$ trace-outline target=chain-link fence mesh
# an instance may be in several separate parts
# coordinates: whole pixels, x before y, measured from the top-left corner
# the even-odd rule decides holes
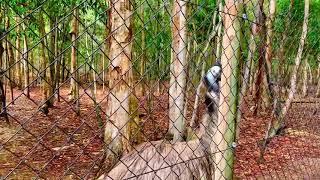
[[[69,0],[43,1],[3,0],[0,4],[0,65],[1,69],[0,92],[1,105],[0,138],[0,178],[7,179],[225,179],[319,179],[320,151],[319,117],[320,75],[319,43],[320,24],[319,19],[320,1],[272,0],[205,0],[194,1],[188,0],[165,1],[143,0],[139,1],[127,0]]]

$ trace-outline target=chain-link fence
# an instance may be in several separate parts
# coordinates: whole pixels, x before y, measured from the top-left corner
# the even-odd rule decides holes
[[[127,0],[47,0],[43,1],[3,0],[0,4],[0,65],[1,69],[0,92],[1,107],[0,136],[0,178],[7,179],[243,179],[320,179],[320,134],[319,130],[320,64],[319,19],[320,1],[272,0],[185,0],[167,1],[143,0],[139,1]]]

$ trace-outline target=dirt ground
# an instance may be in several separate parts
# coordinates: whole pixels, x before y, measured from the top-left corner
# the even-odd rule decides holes
[[[89,96],[91,94],[89,90],[81,92],[80,117],[75,114],[73,105],[67,102],[68,88],[61,88],[61,101],[56,103],[47,116],[38,111],[38,106],[41,102],[40,88],[31,88],[31,99],[28,99],[20,90],[14,89],[14,104],[10,103],[12,97],[8,97],[9,105],[8,110],[11,126],[0,120],[0,178],[17,179],[29,179],[33,177],[43,179],[82,179],[91,178],[97,169],[103,153],[103,141],[102,136],[103,130],[98,126],[97,115],[93,102]],[[246,109],[242,121],[240,138],[237,142],[236,152],[235,175],[236,179],[320,179],[320,122],[320,99],[309,98],[294,102],[286,120],[287,126],[283,134],[274,138],[267,147],[263,162],[259,161],[259,149],[256,143],[263,138],[270,118],[267,114],[257,117],[253,117],[250,112],[250,108]],[[167,95],[154,96],[152,102],[153,108],[149,111],[146,97],[139,97],[139,110],[142,120],[143,130],[146,140],[158,140],[163,138],[168,128],[168,119],[167,114],[168,100]],[[106,105],[106,93],[99,89],[97,95],[97,99],[104,112]],[[193,97],[187,114],[190,119],[192,113]],[[105,115],[100,111],[101,116],[105,122]],[[203,105],[198,109],[204,110]]]

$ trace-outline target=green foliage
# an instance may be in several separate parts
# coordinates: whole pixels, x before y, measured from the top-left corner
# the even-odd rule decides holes
[[[285,56],[287,59],[287,63],[292,64],[294,63],[294,58],[296,54],[299,44],[302,29],[302,25],[304,16],[304,1],[300,1],[296,0],[293,1],[293,7],[291,11],[291,16],[287,17],[289,14],[290,0],[277,0],[277,14],[274,26],[275,35],[274,40],[274,50],[277,50],[280,46],[281,40],[284,33],[286,33],[287,37],[284,42],[285,52]],[[320,20],[318,16],[320,12],[320,4],[319,0],[315,0],[310,2],[310,14],[309,19],[307,39],[305,45],[304,55],[308,54],[311,55],[309,59],[312,67],[316,67],[316,58],[315,56],[319,54],[320,50],[319,33],[320,35]],[[288,27],[285,27],[285,22],[287,19],[289,20]]]
[[[39,51],[39,42],[41,38],[39,35],[39,30],[38,17],[40,13],[44,15],[47,36],[53,33],[50,28],[50,22],[54,22],[57,18],[58,22],[59,34],[58,45],[63,53],[65,58],[70,58],[70,53],[71,39],[68,33],[70,29],[70,22],[72,18],[72,10],[77,7],[80,11],[80,29],[78,40],[78,65],[87,64],[79,69],[84,72],[91,63],[88,59],[92,59],[98,69],[102,70],[100,59],[106,38],[106,23],[108,19],[106,12],[109,6],[106,0],[90,0],[86,1],[76,0],[33,1],[25,0],[2,0],[6,3],[1,3],[1,9],[6,11],[6,15],[10,17],[11,24],[10,28],[15,28],[18,24],[22,25],[22,21],[26,26],[26,30],[19,32],[21,36],[27,35],[29,45],[37,55]],[[172,12],[172,0],[162,1],[149,0],[132,2],[133,8],[133,56],[134,74],[139,75],[140,64],[142,57],[146,57],[146,72],[143,76],[151,80],[168,80],[169,76],[169,68],[172,48],[171,20],[170,15]],[[188,8],[187,13],[187,27],[188,39],[186,43],[186,48],[188,48],[188,62],[191,75],[200,74],[200,67],[197,67],[197,60],[209,62],[213,61],[216,43],[213,38],[208,50],[209,57],[203,57],[202,51],[208,39],[208,35],[211,31],[218,18],[212,23],[213,12],[218,10],[217,4],[217,0],[191,0],[186,2]],[[289,14],[289,9],[291,0],[277,0],[277,10],[274,25],[274,37],[273,41],[274,59],[277,59],[277,55],[281,42],[284,32],[288,35],[284,42],[286,60],[287,64],[292,64],[298,48],[304,14],[303,9],[304,5],[304,1],[293,0],[293,8]],[[320,13],[320,0],[312,0],[310,6],[310,13],[307,40],[305,47],[304,55],[309,54],[309,59],[311,67],[316,67],[320,48],[320,18],[317,17]],[[251,33],[251,26],[255,18],[254,10],[257,1],[253,0],[246,4],[246,14],[249,20],[244,21],[242,25],[243,33],[242,58],[246,61],[248,44]],[[14,42],[17,36],[17,31],[11,30],[8,36]],[[143,30],[145,34],[145,49],[142,49],[142,34]],[[264,11],[268,17],[268,3],[269,2],[265,1]],[[86,44],[86,38],[88,38],[90,50]],[[20,17],[19,23],[15,19],[16,15]],[[285,20],[289,20],[287,29],[286,26]],[[67,69],[69,69],[69,60],[67,60]],[[253,54],[257,60],[258,53]],[[143,9],[144,18],[142,18],[142,5]],[[277,61],[273,61],[275,66],[277,66]],[[1,22],[1,28],[5,23]],[[88,57],[88,50],[90,55],[93,57]],[[257,44],[260,39],[256,39]]]

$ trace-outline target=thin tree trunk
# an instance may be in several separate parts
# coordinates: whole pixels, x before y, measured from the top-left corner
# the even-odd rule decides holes
[[[299,44],[299,48],[295,60],[295,65],[291,76],[290,85],[290,89],[287,100],[286,100],[285,104],[281,110],[280,115],[279,117],[272,122],[272,124],[268,130],[267,136],[267,139],[271,138],[276,135],[279,130],[283,127],[284,119],[291,105],[291,103],[296,93],[297,73],[300,66],[303,51],[306,37],[308,29],[309,6],[309,0],[305,0],[304,15],[303,27],[301,36]]]
[[[105,56],[106,55],[102,54],[102,91],[105,92]]]
[[[248,86],[250,79],[253,79],[253,75],[251,69],[252,71],[254,57],[254,53],[256,50],[256,43],[254,39],[255,39],[255,35],[253,34],[252,33],[249,42],[250,42],[249,44],[248,57],[244,69],[245,67],[244,74],[242,79],[241,96],[246,96],[246,91],[247,93]]]
[[[17,36],[16,39],[16,52],[15,56],[16,54],[15,60],[16,58],[16,71],[15,76],[16,76],[18,81],[17,85],[20,90],[22,87],[22,81],[21,64],[21,44],[20,37],[21,39],[20,30],[21,27],[19,26],[17,26],[16,31]],[[19,19],[17,15],[15,19],[17,23],[21,20]]]
[[[185,104],[185,99],[186,77],[186,68],[187,64],[186,55],[186,47],[187,43],[186,38],[186,2],[181,0],[176,0],[173,5],[172,28],[172,48],[173,46],[172,54],[172,58],[170,66],[170,77],[169,100],[169,133],[173,135],[173,141],[182,141],[185,131],[185,117],[183,116],[183,112]]]
[[[49,81],[50,81],[47,72],[48,72],[47,68],[48,62],[46,55],[46,47],[47,49],[46,42],[45,21],[44,22],[43,14],[40,14],[39,17],[39,29],[40,35],[42,39],[41,44],[40,55],[41,59],[40,64],[41,62],[40,69],[41,73],[40,76],[42,83],[42,104],[39,108],[44,114],[48,114],[49,112],[49,100],[48,98],[50,86]]]
[[[221,40],[222,28],[222,24],[218,26],[218,33],[216,37],[216,58],[219,59],[221,58],[221,46],[222,42]],[[223,10],[223,6],[222,2],[218,1],[217,0],[218,7],[219,5],[219,9],[218,12],[219,10],[218,22],[221,23],[222,21],[222,16],[223,16],[222,12]]]
[[[31,65],[36,64],[36,61],[34,57],[34,52],[36,51],[30,51],[30,63]],[[30,73],[32,74],[30,76],[32,82],[34,80],[33,76],[34,77],[35,70],[36,69],[31,67],[30,71],[32,71]]]
[[[56,34],[57,28],[53,28],[55,27],[55,20],[50,20],[50,29],[56,29],[50,35],[50,52],[48,49],[49,69],[48,82],[49,86],[48,93],[48,103],[49,107],[52,107],[54,103],[54,93],[56,85],[55,82],[55,63],[54,63],[56,55],[57,55],[55,46]]]
[[[220,99],[218,113],[217,131],[214,137],[214,143],[217,144],[217,152],[215,155],[215,162],[216,166],[214,175],[215,175],[214,179],[224,178],[229,179],[233,179],[233,170],[234,156],[232,146],[235,139],[235,130],[238,99],[239,94],[238,91],[239,59],[240,55],[241,29],[240,21],[238,15],[242,10],[242,2],[229,0],[226,5],[224,11],[225,12],[224,19],[224,34],[222,40],[222,48],[224,52],[221,57],[222,68],[221,83]]]
[[[141,9],[140,15],[141,19],[141,22],[143,26],[141,32],[141,44],[142,54],[140,68],[140,78],[142,79],[141,84],[142,82],[141,89],[141,95],[144,96],[145,94],[145,85],[148,80],[145,75],[146,63],[146,42],[145,44],[146,38],[144,24],[144,15],[145,17],[144,10],[144,3],[142,3],[140,7]],[[149,95],[151,95],[150,92]]]
[[[70,32],[72,39],[71,58],[71,69],[70,71],[71,75],[70,86],[70,95],[69,100],[76,104],[75,105],[75,112],[79,115],[80,115],[79,88],[79,77],[77,69],[76,71],[77,65],[77,49],[76,51],[77,43],[77,38],[79,29],[79,21],[78,23],[79,15],[79,10],[76,8],[73,12],[73,19],[71,23],[71,32]]]
[[[269,9],[269,17],[268,17],[266,22],[267,26],[267,30],[266,45],[266,52],[265,56],[267,68],[267,75],[271,77],[272,73],[272,66],[271,68],[272,63],[272,59],[273,55],[272,50],[273,29],[273,23],[275,18],[276,8],[276,0],[270,0]]]
[[[265,58],[266,64],[265,69],[266,67],[265,82],[265,87],[270,96],[272,101],[274,100],[274,88],[272,82],[271,84],[272,76],[272,62],[273,54],[272,49],[273,29],[273,23],[275,19],[276,7],[276,0],[270,0],[269,9],[269,17],[267,18],[266,25],[266,39]]]
[[[60,77],[61,62],[62,56],[61,54],[58,58],[59,53],[59,49],[60,50],[58,46],[58,39],[60,36],[58,38],[59,33],[58,32],[58,28],[56,28],[55,31],[55,57],[57,58],[56,62],[55,79],[55,88],[57,92],[56,93],[57,101],[60,102],[60,87],[59,89],[60,83]],[[56,18],[55,25],[58,26],[57,21],[58,23],[58,18]]]
[[[111,32],[112,24],[112,19],[111,6],[112,8],[111,2],[112,4],[111,0],[106,0],[108,4],[108,7],[106,11],[107,19],[105,31],[106,31],[106,36],[105,47],[104,58],[108,58],[104,60],[110,61],[110,57],[111,43],[112,36]],[[105,64],[104,62],[104,68],[103,75],[104,79],[106,79],[105,70],[106,72]],[[108,80],[104,80],[104,86],[107,82],[108,84]]]
[[[63,53],[61,59],[62,63],[61,76],[61,82],[64,82],[66,78],[65,76],[66,68],[66,58],[65,58]]]
[[[303,70],[302,86],[302,97],[306,97],[307,96],[308,86],[308,57],[306,57]]]
[[[161,93],[161,77],[163,57],[160,53],[157,58],[157,65],[156,63],[157,69],[157,75],[159,79],[156,83],[156,88],[155,92],[156,95],[160,95]],[[161,26],[163,18],[162,18],[164,15],[164,11],[161,7],[161,2],[163,1],[157,1],[157,10],[159,11],[158,14],[159,14],[158,23],[156,23],[156,34],[158,34],[162,31]],[[161,50],[163,49],[159,49],[159,52],[163,51]],[[149,99],[151,99],[150,97]],[[153,96],[153,93],[152,94]]]
[[[9,121],[6,109],[6,98],[4,88],[3,78],[5,73],[3,69],[2,68],[4,67],[1,67],[0,70],[0,116],[5,118],[6,119],[6,123],[9,124]],[[0,40],[0,62],[2,62],[3,54],[5,50],[3,46],[3,43],[1,38]],[[1,21],[1,14],[0,16],[0,23]],[[1,8],[0,10],[1,12]]]
[[[23,39],[23,43],[24,47],[23,48],[23,63],[24,69],[23,67],[24,71],[24,92],[27,97],[30,98],[30,94],[29,81],[29,73],[28,56],[28,46],[27,35],[25,34]],[[26,31],[26,27],[24,26],[26,26],[23,22],[22,27],[22,28],[24,32]]]
[[[132,56],[132,42],[131,44],[132,36],[132,8],[129,0],[111,0],[111,28],[111,32],[113,32],[111,40],[110,53],[109,55],[110,59],[110,64],[108,73],[109,87],[107,110],[106,109],[107,120],[105,128],[104,140],[106,145],[106,162],[110,162],[108,164],[107,170],[117,162],[117,158],[125,151],[126,152],[131,149],[129,142],[130,142],[130,127],[129,123],[132,121],[132,116],[130,120],[130,98],[131,96],[130,89],[132,81],[132,64],[131,60]]]
[[[102,118],[100,112],[101,112],[101,108],[99,104],[100,103],[97,103],[96,95],[97,95],[96,75],[95,70],[94,56],[92,53],[94,53],[93,50],[93,41],[92,43],[91,50],[91,55],[89,51],[90,48],[88,44],[88,34],[86,34],[85,44],[86,46],[86,52],[89,59],[88,62],[91,62],[91,65],[92,69],[90,67],[90,71],[91,69],[92,71],[92,75],[90,79],[90,82],[93,82],[93,86],[90,86],[90,89],[92,97],[91,97],[93,101],[96,114],[96,116],[99,128],[102,128],[103,126]],[[95,32],[91,33],[94,34],[95,34]]]
[[[258,47],[259,52],[259,56],[258,61],[256,82],[255,81],[256,90],[254,96],[255,107],[254,114],[257,115],[257,112],[261,110],[263,102],[264,103],[269,104],[269,99],[264,96],[269,93],[267,88],[268,86],[266,78],[265,63],[265,57],[266,57],[265,53],[266,46],[265,48],[266,38],[266,28],[265,23],[266,17],[264,11],[263,13],[263,8],[264,0],[259,0],[258,3],[256,11],[257,23],[259,24],[254,24],[253,27],[253,32],[257,33],[260,37],[259,48]]]
[[[309,75],[309,84],[312,85],[313,85],[314,81],[313,80],[313,75],[311,67],[308,61],[307,62],[307,67]]]
[[[7,57],[8,55],[7,70],[9,71],[8,74],[8,82],[10,89],[11,96],[11,100],[12,104],[14,104],[13,89],[14,84],[15,80],[13,74],[15,71],[14,65],[13,67],[14,61],[14,55],[12,45],[10,41],[9,37],[7,37],[6,42],[7,42],[6,47],[7,45]],[[6,29],[7,31],[10,27],[10,19],[8,16],[6,19]]]

